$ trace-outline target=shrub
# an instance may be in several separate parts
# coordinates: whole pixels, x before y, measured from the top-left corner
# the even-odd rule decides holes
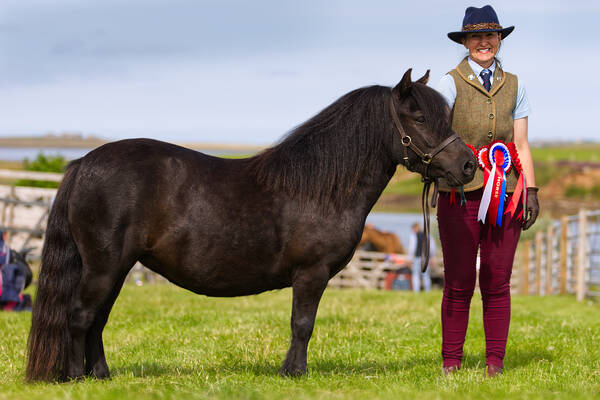
[[[594,185],[591,189],[591,193],[594,198],[596,199],[600,199],[600,185]]]
[[[34,160],[30,161],[26,158],[24,161],[24,169],[28,171],[47,172],[51,172],[60,173],[64,171],[64,169],[67,164],[67,160],[61,155],[51,156],[47,156],[40,152]],[[59,184],[58,182],[39,181],[35,180],[21,179],[16,182],[17,186],[43,187],[50,188],[57,188]]]
[[[570,185],[566,187],[565,192],[565,196],[569,198],[578,198],[583,199],[586,195],[588,193],[587,189],[581,186],[575,185]]]

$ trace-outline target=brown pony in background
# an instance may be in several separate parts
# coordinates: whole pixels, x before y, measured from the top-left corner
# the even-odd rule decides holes
[[[366,224],[361,237],[358,248],[367,243],[372,244],[376,251],[387,253],[406,254],[406,251],[397,235],[393,233],[381,231],[376,228],[371,224]]]

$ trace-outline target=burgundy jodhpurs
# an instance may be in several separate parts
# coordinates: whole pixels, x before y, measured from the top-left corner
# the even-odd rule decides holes
[[[442,304],[442,354],[444,366],[460,366],[463,354],[463,348],[468,322],[470,304],[476,281],[476,263],[478,248],[480,252],[479,284],[483,303],[483,318],[486,341],[486,364],[502,367],[504,358],[510,320],[510,280],[515,252],[521,229],[521,221],[504,215],[501,228],[476,221],[482,194],[481,189],[466,193],[467,204],[460,206],[460,197],[457,192],[455,204],[450,205],[450,193],[440,193],[437,215],[444,262],[444,288]],[[511,200],[510,194],[505,204]],[[517,215],[523,207],[519,206]]]

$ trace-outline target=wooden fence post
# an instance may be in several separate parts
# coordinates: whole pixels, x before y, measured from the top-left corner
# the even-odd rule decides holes
[[[8,217],[6,222],[6,226],[10,227],[14,227],[14,211],[15,203],[11,203],[9,204],[8,205]],[[13,235],[13,231],[8,231],[6,235],[6,242],[9,247],[10,247]],[[16,194],[15,187],[13,184],[10,191],[9,198],[14,200],[17,199]]]
[[[567,249],[568,227],[568,219],[565,215],[561,219],[561,229],[560,252],[560,294],[567,294]]]
[[[0,225],[5,225],[5,216],[7,209],[8,203],[4,202],[2,202],[2,209],[0,213]]]
[[[522,295],[529,296],[529,289],[530,267],[530,254],[531,242],[532,241],[528,240],[524,242],[523,259],[523,263],[522,276],[521,280],[522,282],[520,290]]]
[[[553,266],[554,258],[553,260],[554,240],[554,227],[552,223],[548,226],[546,238],[546,280],[545,295],[552,295],[553,291]]]
[[[580,209],[578,217],[578,240],[577,247],[578,253],[576,275],[576,297],[578,301],[582,301],[584,298],[586,293],[585,276],[586,254],[587,231],[586,226],[586,210]]]
[[[542,265],[541,261],[542,255],[542,248],[543,236],[542,232],[537,232],[535,236],[535,295],[541,295],[541,275]]]

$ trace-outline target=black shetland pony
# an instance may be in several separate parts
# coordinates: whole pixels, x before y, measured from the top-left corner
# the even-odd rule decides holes
[[[409,69],[395,88],[372,86],[351,91],[292,132],[281,143],[251,158],[234,160],[217,158],[171,144],[145,139],[133,139],[106,144],[69,164],[49,217],[39,282],[28,343],[27,380],[68,380],[88,375],[100,378],[110,377],[103,347],[102,332],[128,272],[137,260],[178,285],[201,295],[229,297],[247,295],[292,286],[291,344],[280,373],[294,376],[306,371],[307,346],[312,333],[318,304],[329,279],[348,263],[360,239],[366,216],[391,178],[404,153],[401,138],[393,122],[389,103],[393,95],[397,113],[406,131],[421,149],[431,150],[451,134],[444,98],[425,85],[429,74],[412,83]],[[433,177],[445,177],[451,184],[460,185],[471,180],[476,166],[472,152],[459,139],[450,144],[433,161],[428,170]],[[409,150],[410,164],[422,173],[421,161]]]

